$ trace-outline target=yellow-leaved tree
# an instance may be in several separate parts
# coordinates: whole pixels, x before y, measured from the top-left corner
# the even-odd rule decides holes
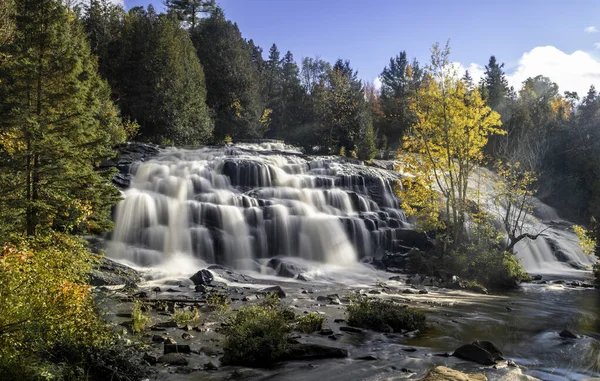
[[[431,62],[427,67],[427,72],[420,87],[410,98],[410,109],[416,118],[410,132],[404,139],[403,147],[407,152],[398,152],[400,170],[406,174],[398,191],[403,207],[408,214],[417,217],[424,229],[445,230],[444,251],[463,242],[465,231],[465,222],[468,209],[468,197],[467,193],[470,174],[483,160],[483,148],[491,135],[505,133],[500,127],[500,115],[487,106],[477,89],[470,89],[458,77],[456,68],[449,60],[450,49],[448,44],[443,48],[437,43],[432,46]]]

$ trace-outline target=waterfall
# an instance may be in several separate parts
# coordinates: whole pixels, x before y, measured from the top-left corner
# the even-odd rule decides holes
[[[151,161],[135,163],[131,168],[131,183],[114,212],[115,229],[107,253],[111,257],[142,266],[165,266],[166,261],[185,267],[188,260],[219,264],[243,270],[258,270],[261,263],[270,258],[283,257],[343,266],[352,264],[365,257],[380,259],[387,254],[403,254],[422,237],[411,233],[413,227],[407,220],[392,189],[400,174],[334,156],[314,157],[303,155],[291,147],[277,143],[239,145],[234,147],[209,147],[193,150],[171,148],[162,150]],[[529,230],[544,233],[535,241],[524,240],[516,246],[516,252],[527,271],[535,273],[561,273],[586,269],[594,263],[595,259],[582,253],[571,225],[560,219],[552,208],[535,199],[534,212],[527,217]],[[498,181],[490,171],[479,168],[471,182],[471,194],[482,195],[484,206],[491,212],[503,213],[493,201],[494,184]]]
[[[115,226],[108,252],[109,256],[142,266],[158,266],[174,257],[200,260],[206,263],[216,263],[239,269],[253,269],[259,260],[274,257],[289,257],[342,266],[354,264],[362,257],[380,255],[393,247],[398,240],[395,230],[410,227],[392,190],[397,175],[387,171],[347,162],[338,157],[306,157],[288,146],[267,143],[226,147],[207,147],[196,150],[164,149],[152,160],[137,163],[131,167],[131,184],[115,211]]]

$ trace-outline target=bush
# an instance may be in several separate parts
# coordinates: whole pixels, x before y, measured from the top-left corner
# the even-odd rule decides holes
[[[426,318],[423,313],[395,303],[391,301],[373,298],[359,297],[355,297],[347,307],[348,319],[348,325],[380,331],[384,331],[386,325],[390,326],[395,333],[404,330],[412,331],[417,330],[424,330],[426,327]]]
[[[531,279],[519,262],[515,255],[509,253],[498,247],[492,247],[488,245],[476,244],[465,244],[446,255],[443,261],[445,268],[453,274],[465,279],[477,282],[487,288],[496,290],[509,289],[517,287],[519,282]]]
[[[301,332],[308,333],[316,332],[321,330],[325,321],[325,317],[315,312],[312,312],[308,314],[301,316],[296,319],[296,330]]]
[[[143,302],[139,300],[135,300],[133,305],[132,312],[132,329],[133,333],[140,333],[144,331],[147,325],[151,323],[151,319],[145,315],[144,316],[143,309]]]
[[[228,318],[223,333],[225,334],[224,355],[222,362],[226,364],[256,367],[269,366],[278,361],[288,348],[288,335],[290,330],[288,326],[289,312],[271,297],[265,304],[250,306],[245,306]]]
[[[174,314],[171,315],[173,320],[179,325],[177,326],[184,326],[194,321],[195,313],[190,311],[176,310]]]
[[[105,344],[110,337],[103,321],[98,318],[96,306],[92,298],[87,281],[94,257],[86,250],[82,242],[63,234],[54,233],[50,235],[27,239],[17,236],[0,248],[0,374],[5,375],[14,374],[16,379],[40,379],[49,378],[57,371],[55,365],[40,362],[39,358],[44,354],[51,353],[58,344],[66,346],[91,348],[100,347]]]

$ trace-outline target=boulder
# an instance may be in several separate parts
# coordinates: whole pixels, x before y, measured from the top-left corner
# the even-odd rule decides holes
[[[276,294],[278,298],[285,298],[286,296],[285,292],[283,290],[280,286],[271,286],[273,287],[268,287],[261,290],[262,291],[259,292],[268,294],[272,293]]]
[[[267,267],[271,268],[275,270],[276,275],[283,277],[289,278],[293,278],[306,272],[307,268],[301,267],[297,264],[285,261],[279,257],[275,257],[270,259],[267,263]]]
[[[210,285],[214,279],[214,277],[210,271],[205,269],[202,269],[192,276],[190,279],[196,286],[203,285]]]
[[[151,365],[155,365],[158,361],[156,357],[148,354],[149,353],[145,353],[143,356],[143,360],[147,362],[147,363]]]
[[[188,361],[182,354],[178,353],[168,353],[158,358],[157,362],[172,365],[177,365],[184,366],[188,365]]]
[[[499,361],[503,360],[502,353],[493,343],[486,341],[475,341],[475,342],[461,346],[453,354],[453,356],[469,361],[476,362],[483,365],[495,365]]]
[[[93,268],[91,274],[90,272],[89,284],[93,286],[119,285],[134,284],[138,283],[141,279],[141,273],[131,268],[113,261],[105,257],[101,257],[97,264]]]
[[[580,337],[576,334],[567,329],[563,329],[559,334],[560,337],[565,338],[573,339],[577,339]]]
[[[487,381],[487,377],[483,374],[468,374],[449,368],[442,366],[438,366],[428,372],[426,376],[420,380],[425,381]]]
[[[361,333],[363,332],[361,329],[353,327],[347,326],[343,326],[339,328],[341,332],[342,331],[353,333]]]
[[[164,354],[175,353],[191,353],[191,349],[189,345],[177,344],[167,344],[165,341],[164,348]]]

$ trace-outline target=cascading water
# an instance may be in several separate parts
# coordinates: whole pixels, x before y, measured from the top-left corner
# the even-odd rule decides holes
[[[111,257],[143,266],[156,266],[175,258],[199,259],[206,263],[216,263],[240,269],[256,269],[258,260],[279,256],[299,258],[310,261],[340,265],[354,264],[361,257],[381,254],[403,244],[402,233],[412,229],[399,207],[392,188],[396,175],[387,171],[344,162],[338,157],[307,157],[284,146],[246,145],[239,147],[204,148],[196,150],[165,149],[150,161],[137,163],[131,168],[132,180],[115,212],[115,229],[109,251]],[[286,151],[270,151],[271,147]]]
[[[259,263],[273,257],[292,257],[310,261],[338,265],[349,265],[366,256],[380,258],[386,253],[403,254],[419,243],[393,192],[393,185],[399,175],[391,171],[362,165],[336,157],[316,157],[306,156],[283,144],[272,143],[225,147],[209,147],[196,150],[165,149],[150,161],[135,163],[131,169],[132,180],[115,212],[115,229],[108,252],[111,257],[141,266],[157,266],[173,261],[176,267],[190,267],[187,271],[194,271],[197,267],[190,265],[189,260],[220,264],[240,269],[253,270],[260,268]],[[531,272],[560,274],[587,269],[595,259],[582,253],[569,223],[560,220],[553,209],[536,200],[535,216],[528,216],[528,227],[533,232],[545,231],[536,241],[524,240],[515,247],[525,269]],[[470,186],[478,186],[477,192],[493,196],[495,179],[493,173],[480,168]],[[487,203],[490,211],[499,206],[488,196]]]

